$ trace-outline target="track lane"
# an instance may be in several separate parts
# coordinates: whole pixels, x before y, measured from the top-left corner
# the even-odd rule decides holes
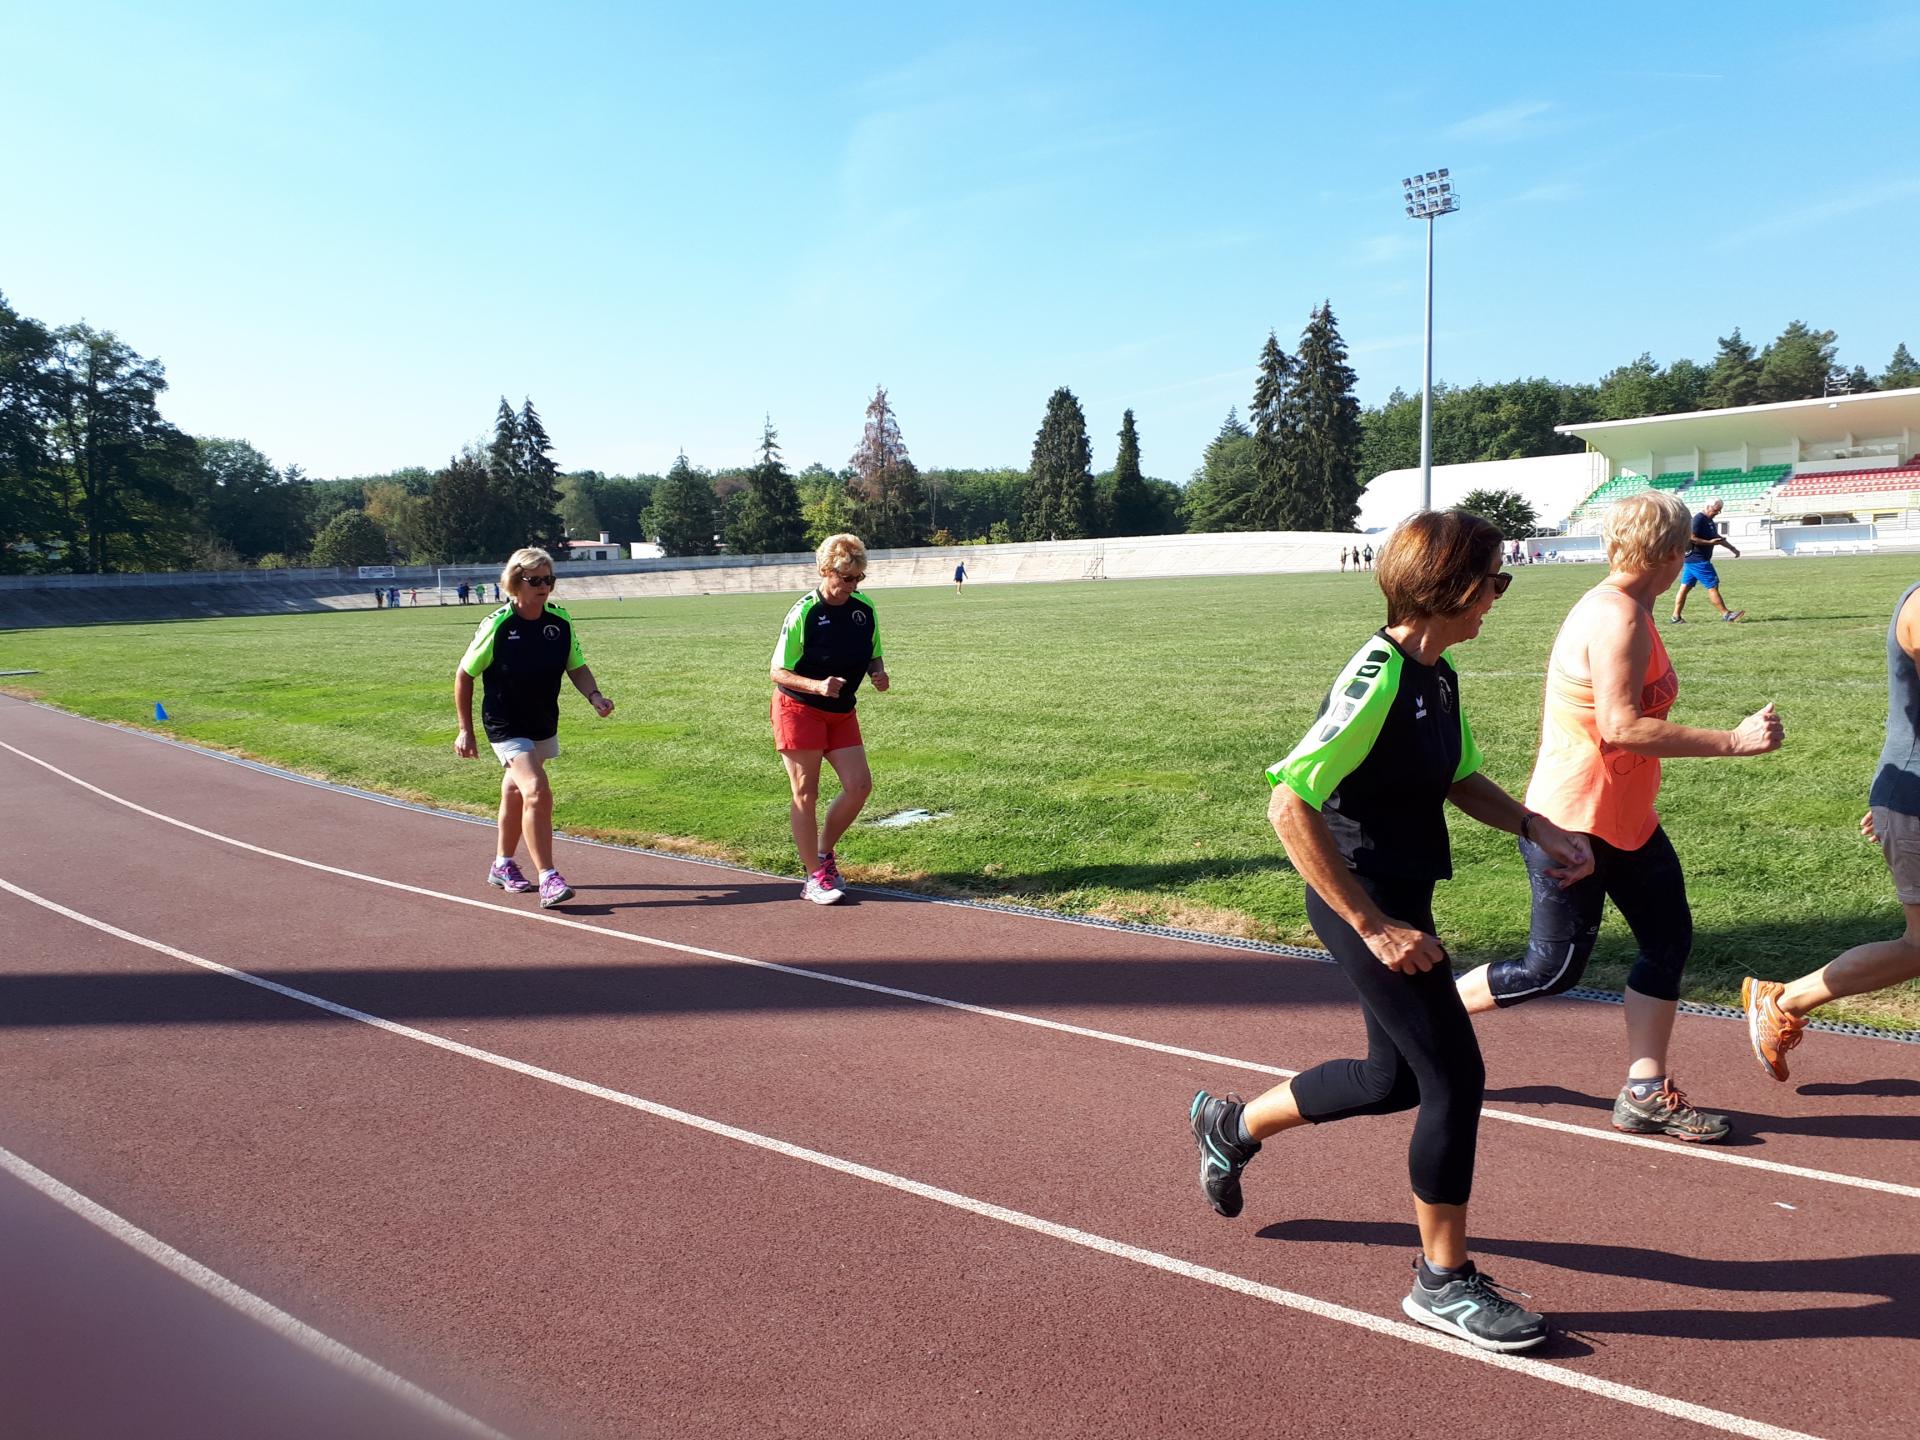
[[[1377,1274],[1382,1267],[1378,1252],[1366,1255],[1366,1248],[1382,1239],[1396,1247],[1411,1248],[1411,1239],[1394,1239],[1389,1230],[1368,1238],[1368,1227],[1380,1228],[1364,1217],[1379,1215],[1381,1207],[1362,1193],[1352,1207],[1350,1217],[1342,1218],[1338,1197],[1329,1197],[1334,1203],[1319,1211],[1320,1222],[1335,1227],[1330,1236],[1318,1241],[1334,1248],[1360,1246],[1359,1254],[1349,1254],[1329,1265],[1307,1266],[1308,1270],[1324,1269],[1331,1280],[1342,1276],[1359,1292],[1351,1297],[1362,1307],[1379,1309],[1381,1297]],[[1363,1127],[1339,1127],[1312,1138],[1314,1159],[1341,1174],[1359,1177],[1363,1189],[1375,1194],[1394,1194],[1404,1188],[1404,1180],[1397,1176],[1393,1141],[1384,1146],[1362,1138]],[[103,848],[153,872],[110,888],[135,896],[150,892],[145,888],[173,873],[175,889],[191,885],[196,877],[207,877],[216,873],[196,855],[176,849],[140,843],[141,827],[135,822],[126,833],[113,833]],[[1133,1153],[1113,1153],[1113,1142],[1102,1141],[1082,1155],[1067,1157],[1067,1192],[1057,1196],[1042,1195],[1042,1201],[1072,1201],[1085,1187],[1079,1176],[1084,1170],[1121,1167],[1116,1173],[1134,1173],[1137,1167],[1151,1168],[1157,1161],[1165,1163],[1169,1150],[1158,1132],[1133,1138]],[[341,907],[343,897],[352,895],[352,882],[343,878],[328,881],[340,893],[325,893],[311,910],[302,909],[301,892],[288,893],[274,923],[296,934],[326,934],[330,916]],[[810,1062],[817,1070],[821,1054],[836,1056],[857,1045],[874,1046],[870,1035],[863,1040],[857,1023],[847,1043],[824,1047],[806,1038],[827,1021],[825,1016],[803,1012],[802,1040],[813,1046],[811,1052],[797,1054],[774,1066],[764,1032],[756,1032],[749,1042],[758,1046],[775,1076],[805,1072]],[[956,1127],[979,1115],[994,1119],[1017,1110],[1029,1081],[1017,1080],[983,1097],[971,1097],[958,1116],[931,1131],[947,1142]],[[1170,1173],[1168,1190],[1145,1207],[1147,1213],[1136,1218],[1136,1223],[1165,1225],[1168,1213],[1189,1213],[1194,1204],[1182,1141],[1176,1179]],[[498,932],[488,928],[497,923],[483,912],[476,917],[483,928],[470,940],[462,930],[446,937],[452,956],[423,954],[419,963],[429,972],[413,982],[430,986],[433,966],[472,955],[475,947],[498,946]],[[225,924],[217,900],[219,888],[236,880],[244,886],[249,876],[231,868],[204,894],[179,894],[174,898],[191,924],[203,926]],[[1100,1068],[1115,1061],[1103,1054],[1097,1061],[1091,1052],[1075,1064],[1087,1067],[1084,1073],[1059,1078],[1068,1093],[1111,1097],[1118,1082]],[[984,1045],[1001,1045],[998,1027],[985,1027],[990,1034],[969,1038],[968,1046],[980,1069],[1018,1076],[1020,1065],[1033,1063],[1017,1052],[1002,1060],[995,1049],[980,1049]],[[909,1041],[903,1053],[886,1056],[877,1071],[880,1075],[913,1074],[916,1086],[923,1080],[933,1083],[939,1072],[915,1074],[916,1064],[926,1073],[929,1061],[917,1051],[925,1041]],[[346,918],[350,924],[364,926],[368,943],[403,926],[410,912],[404,909],[384,917],[374,908],[363,906]],[[1514,1233],[1527,1234],[1538,1230],[1538,1216],[1565,1206],[1564,1196],[1548,1185],[1537,1199],[1522,1206],[1522,1227]],[[814,1123],[830,1126],[842,1123],[844,1104],[841,1092],[831,1087],[812,1102],[821,1114]],[[1284,1262],[1276,1258],[1284,1280],[1300,1261],[1298,1221],[1293,1232],[1279,1230],[1290,1242]],[[687,1074],[712,1080],[723,1077],[702,1070],[702,1052],[711,1053],[708,1045],[694,1045],[684,1059]],[[990,1153],[1003,1142],[996,1125],[989,1125],[970,1141],[975,1153]],[[668,1006],[661,1019],[672,1023],[658,1033],[683,1028],[689,1023],[685,1007]],[[1555,1171],[1551,1156],[1534,1156],[1520,1166],[1523,1172]],[[899,1137],[884,1132],[865,1139],[885,1156],[891,1139],[896,1150]],[[242,935],[236,943],[241,953],[256,957],[263,951],[259,941]],[[791,1105],[790,1086],[780,1085],[765,1104]],[[1141,1095],[1131,1107],[1142,1113],[1160,1103],[1157,1088],[1152,1097]],[[1225,1256],[1226,1268],[1245,1268],[1244,1245]],[[1069,1117],[1070,1123],[1086,1125],[1093,1134],[1101,1122],[1097,1108],[1080,1120]],[[336,960],[342,983],[352,983],[354,965]],[[1585,1298],[1593,1298],[1592,1277],[1581,1276],[1577,1287]],[[1031,1045],[1037,1037],[1044,1045],[1058,1044],[1049,1037],[1023,1034],[1018,1038],[1023,1045]],[[110,811],[117,811],[123,825],[128,814],[117,807],[102,807],[101,822],[111,820]],[[582,944],[612,946],[618,942],[585,936]],[[1623,1173],[1614,1166],[1600,1170],[1601,1178],[1614,1179]],[[1698,1290],[1682,1291],[1674,1300],[1698,1300]],[[845,1017],[857,1022],[870,1017],[855,1007]],[[1500,1184],[1488,1171],[1489,1177],[1482,1189],[1483,1196]],[[889,1014],[890,1024],[912,1023],[907,1015]],[[1498,1210],[1483,1205],[1476,1217],[1498,1216]],[[1172,1082],[1174,1088],[1184,1087],[1191,1081],[1184,1075]],[[967,1144],[954,1144],[953,1154],[968,1154]],[[954,1183],[964,1186],[971,1177],[963,1172]],[[1630,1192],[1618,1201],[1626,1206],[1633,1203]],[[591,1002],[584,1002],[574,1009],[592,1011]],[[1620,1349],[1620,1340],[1611,1337],[1609,1348]],[[626,967],[630,957],[623,956],[616,969]],[[773,1008],[786,1015],[785,1005],[775,1002]],[[407,905],[406,897],[393,897],[396,904]],[[940,1016],[944,1021],[957,1022],[962,1017]],[[525,1022],[515,1022],[514,1029],[525,1031]],[[1488,1234],[1499,1233],[1488,1219]],[[456,909],[452,912],[465,918],[470,912]],[[753,976],[755,983],[767,983],[766,977]],[[782,977],[782,984],[803,984]],[[1215,1233],[1231,1231],[1232,1227],[1218,1227]],[[1177,1244],[1183,1236],[1174,1234],[1172,1242]],[[1180,1199],[1170,1204],[1169,1199],[1177,1193]],[[1338,1139],[1338,1146],[1323,1144]],[[734,1007],[736,1011],[749,1009],[743,1005]],[[564,1029],[567,1022],[555,1021]],[[968,1019],[960,1023],[979,1024]],[[702,977],[703,985],[712,977]]]

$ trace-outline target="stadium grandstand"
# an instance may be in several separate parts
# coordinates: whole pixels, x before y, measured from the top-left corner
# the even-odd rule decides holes
[[[1859,553],[1879,548],[1920,546],[1920,392],[1916,388],[1558,427],[1559,432],[1585,441],[1586,453],[1434,467],[1433,503],[1447,506],[1475,488],[1517,490],[1535,507],[1543,532],[1557,532],[1557,551],[1574,558],[1598,557],[1598,536],[1613,502],[1648,488],[1672,491],[1696,511],[1715,498],[1722,500],[1721,529],[1744,551],[1792,554]],[[1407,468],[1378,476],[1362,496],[1362,529],[1387,529],[1418,505],[1419,471]]]

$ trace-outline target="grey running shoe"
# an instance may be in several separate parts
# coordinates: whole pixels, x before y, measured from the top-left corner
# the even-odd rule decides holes
[[[1200,1152],[1200,1181],[1208,1202],[1217,1213],[1230,1219],[1242,1213],[1243,1197],[1240,1181],[1242,1171],[1261,1148],[1260,1143],[1240,1144],[1232,1135],[1243,1103],[1238,1096],[1213,1097],[1203,1090],[1196,1094],[1190,1106],[1190,1129]]]
[[[1640,1134],[1660,1133],[1691,1142],[1715,1142],[1726,1139],[1731,1132],[1731,1125],[1726,1116],[1701,1112],[1669,1080],[1644,1100],[1635,1100],[1630,1086],[1623,1088],[1616,1100],[1612,1113],[1612,1124],[1618,1131]]]
[[[1684,617],[1678,614],[1668,616],[1666,623],[1670,625],[1684,624]]]
[[[1501,1289],[1470,1262],[1435,1291],[1423,1285],[1416,1260],[1414,1285],[1401,1304],[1404,1313],[1419,1324],[1453,1335],[1481,1349],[1506,1352],[1531,1348],[1548,1338],[1548,1327],[1544,1316],[1524,1309],[1500,1293]]]
[[[1744,609],[1729,611],[1724,618],[1727,623],[1732,623],[1737,622],[1742,619],[1747,612]]]

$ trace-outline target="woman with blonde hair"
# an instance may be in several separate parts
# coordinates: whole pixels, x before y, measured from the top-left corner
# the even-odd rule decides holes
[[[816,552],[820,584],[793,604],[785,619],[771,659],[771,716],[776,746],[786,768],[791,788],[790,826],[805,875],[802,897],[816,904],[835,904],[846,894],[834,848],[871,793],[872,782],[855,707],[861,678],[871,677],[875,691],[887,691],[889,684],[873,602],[856,588],[866,573],[866,549],[857,535],[836,534],[823,541]],[[820,768],[824,757],[843,786],[820,824],[817,814]]]
[[[613,702],[601,693],[584,659],[576,626],[567,612],[549,600],[556,580],[551,556],[544,549],[527,547],[513,553],[499,578],[508,602],[482,620],[456,671],[454,697],[459,727],[454,749],[463,759],[478,756],[471,713],[475,677],[483,684],[482,721],[490,745],[503,767],[496,856],[487,874],[487,884],[517,894],[535,890],[513,858],[523,837],[538,874],[539,904],[546,909],[572,898],[574,893],[553,865],[552,794],[544,763],[558,755],[558,696],[562,676],[568,677],[602,719],[613,713]]]
[[[1413,1320],[1493,1351],[1525,1350],[1547,1338],[1545,1318],[1506,1299],[1468,1256],[1467,1221],[1485,1076],[1474,1030],[1456,992],[1431,907],[1436,884],[1451,875],[1447,804],[1490,827],[1529,835],[1551,855],[1555,883],[1575,881],[1592,866],[1585,842],[1528,812],[1484,772],[1447,650],[1474,637],[1513,577],[1502,569],[1502,536],[1482,517],[1455,510],[1422,512],[1405,521],[1382,545],[1376,579],[1387,603],[1387,624],[1364,642],[1339,675],[1299,744],[1266,772],[1273,787],[1268,815],[1291,863],[1306,882],[1307,918],[1361,1000],[1368,1043],[1366,1058],[1326,1060],[1250,1101],[1198,1092],[1188,1110],[1204,1195],[1217,1213],[1232,1219],[1243,1209],[1241,1173],[1269,1138],[1301,1127],[1417,1109],[1407,1161],[1421,1246],[1402,1311]],[[1298,1155],[1284,1173],[1297,1179],[1310,1163]]]
[[[1655,810],[1663,758],[1759,755],[1780,748],[1784,729],[1770,702],[1731,730],[1698,729],[1668,720],[1680,686],[1651,612],[1656,599],[1672,587],[1688,557],[1692,525],[1687,507],[1671,492],[1649,490],[1615,503],[1604,524],[1610,574],[1573,605],[1549,656],[1539,754],[1525,799],[1528,809],[1565,830],[1588,836],[1594,856],[1592,875],[1566,888],[1542,881],[1554,859],[1523,832],[1519,848],[1534,882],[1531,934],[1524,956],[1480,967],[1459,979],[1460,992],[1469,1012],[1482,1013],[1565,991],[1578,982],[1595,945],[1605,902],[1612,899],[1639,947],[1623,996],[1629,1050],[1626,1080],[1613,1106],[1612,1123],[1619,1130],[1699,1142],[1723,1141],[1732,1129],[1725,1117],[1700,1111],[1671,1083],[1667,1055],[1693,930],[1682,868]]]

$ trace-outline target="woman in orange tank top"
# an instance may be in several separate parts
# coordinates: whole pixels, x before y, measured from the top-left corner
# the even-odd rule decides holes
[[[1552,864],[1523,828],[1520,847],[1532,881],[1533,907],[1529,945],[1523,957],[1481,967],[1460,978],[1460,993],[1470,1013],[1481,1013],[1564,991],[1577,983],[1594,948],[1605,902],[1611,897],[1640,950],[1624,993],[1629,1053],[1627,1079],[1613,1107],[1613,1126],[1629,1133],[1660,1133],[1691,1141],[1723,1141],[1731,1131],[1726,1118],[1698,1111],[1671,1082],[1666,1058],[1693,931],[1684,875],[1655,809],[1663,758],[1755,755],[1778,749],[1784,732],[1770,702],[1731,731],[1696,729],[1669,721],[1680,685],[1652,616],[1653,601],[1673,585],[1685,561],[1691,526],[1689,510],[1671,492],[1647,491],[1616,503],[1605,522],[1609,575],[1575,604],[1555,639],[1548,663],[1540,749],[1524,803],[1557,826],[1591,836],[1595,870],[1565,887],[1547,873]]]

